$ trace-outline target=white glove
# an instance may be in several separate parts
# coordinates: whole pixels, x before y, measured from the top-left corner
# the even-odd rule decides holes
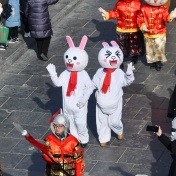
[[[149,32],[149,31],[146,26],[147,25],[143,25],[142,27],[142,31]]]
[[[176,140],[176,132],[171,132],[170,140],[172,141]]]
[[[17,131],[18,131],[22,134],[20,135],[26,136],[28,134],[26,129],[25,131],[22,126],[20,124],[13,122],[13,124]]]
[[[50,75],[50,76],[54,76],[57,75],[56,68],[54,64],[49,64],[46,68],[48,71]]]
[[[170,16],[171,22],[175,17],[176,19],[176,7],[173,11],[171,11]]]
[[[176,131],[172,131],[171,134],[171,139],[170,137],[171,141],[176,140]],[[172,129],[176,129],[176,117],[174,117],[174,119],[172,121]]]
[[[3,9],[4,8],[0,7],[0,15],[2,13]],[[0,2],[1,6],[3,5],[1,4]]]
[[[76,104],[78,108],[79,106],[79,110],[80,109],[85,106],[85,105],[87,101],[82,98],[83,99],[79,100],[77,104]]]
[[[23,130],[22,134],[21,132],[22,136],[26,136],[28,134],[27,131],[28,130]]]
[[[132,62],[131,62],[126,66],[128,66],[127,69],[126,73],[128,76],[132,74],[133,74],[133,70],[135,70],[135,67],[134,67]]]
[[[106,15],[107,11],[106,11],[100,7],[99,9],[98,9],[102,16],[105,21],[106,19]]]

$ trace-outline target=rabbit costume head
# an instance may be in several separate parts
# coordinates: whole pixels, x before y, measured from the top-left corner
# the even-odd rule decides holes
[[[104,42],[101,44],[103,44],[103,48],[100,51],[98,55],[98,60],[100,65],[104,68],[110,68],[114,69],[115,68],[119,68],[123,61],[123,54],[117,43],[115,41],[111,41],[112,46],[111,47],[108,43]]]
[[[81,41],[79,47],[75,47],[73,42],[70,36],[66,36],[66,39],[69,46],[69,48],[64,54],[64,61],[66,66],[69,71],[79,71],[77,72],[84,70],[88,63],[88,55],[86,51],[85,52],[84,48],[87,42],[87,36],[83,36]]]
[[[144,0],[146,3],[152,6],[160,6],[165,4],[168,0]]]

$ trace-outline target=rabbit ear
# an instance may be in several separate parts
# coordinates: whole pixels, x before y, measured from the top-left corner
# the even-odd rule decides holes
[[[71,37],[70,36],[66,36],[66,39],[68,44],[70,48],[74,48],[75,47]]]
[[[84,35],[82,38],[81,42],[79,46],[80,49],[84,50],[86,44],[88,39],[87,36]]]
[[[103,47],[109,47],[109,44],[106,42],[104,42],[102,43]]]
[[[111,41],[112,46],[120,46],[115,42],[117,41]]]

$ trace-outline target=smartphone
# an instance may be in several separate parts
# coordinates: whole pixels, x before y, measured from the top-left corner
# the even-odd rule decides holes
[[[149,124],[146,128],[146,131],[154,132],[158,132],[159,127],[155,126],[149,126]]]

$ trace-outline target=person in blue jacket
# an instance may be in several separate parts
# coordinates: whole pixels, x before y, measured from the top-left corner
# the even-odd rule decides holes
[[[9,0],[9,4],[11,5],[11,10],[12,10],[9,17],[7,18],[5,24],[7,28],[8,26],[9,30],[9,35],[8,40],[9,38],[9,43],[13,43],[20,42],[20,39],[18,37],[18,27],[22,26],[21,25],[20,16],[20,7],[19,0]]]
[[[29,26],[31,37],[35,38],[37,45],[37,54],[39,59],[46,61],[48,60],[48,56],[47,55],[50,42],[51,38],[51,36],[53,33],[49,15],[48,6],[54,4],[58,2],[60,0],[28,0],[26,6],[25,12],[27,19],[28,17]]]

